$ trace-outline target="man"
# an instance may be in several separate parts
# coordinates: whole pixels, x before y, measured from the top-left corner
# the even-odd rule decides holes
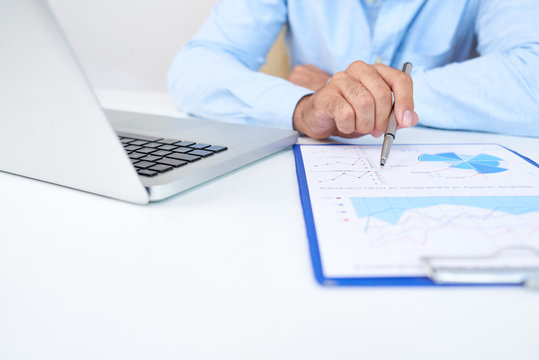
[[[442,128],[486,131],[539,137],[539,0],[223,0],[214,7],[210,18],[195,37],[179,52],[168,74],[169,88],[175,104],[183,110],[198,116],[230,121],[295,129],[313,138],[322,139],[332,135],[355,137],[366,134],[381,135],[386,129],[393,95],[397,120],[400,127],[409,127],[419,122],[423,125]],[[288,81],[257,72],[283,25],[287,26],[286,38],[293,68]],[[406,60],[415,65],[411,78],[398,70]]]

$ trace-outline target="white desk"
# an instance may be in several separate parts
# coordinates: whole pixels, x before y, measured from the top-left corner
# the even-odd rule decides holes
[[[516,288],[322,288],[314,282],[296,179],[293,155],[289,149],[161,203],[137,206],[0,172],[0,359],[130,359],[340,359],[539,359],[539,293]],[[522,138],[458,132],[447,132],[416,128],[399,132],[398,141],[498,142],[539,160],[539,139]],[[128,110],[176,114],[165,94],[100,91],[99,96],[104,106]]]

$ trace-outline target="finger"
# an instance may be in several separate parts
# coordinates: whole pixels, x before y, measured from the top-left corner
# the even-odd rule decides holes
[[[366,134],[371,132],[374,130],[375,118],[375,102],[371,93],[366,89],[362,83],[356,80],[345,72],[339,72],[334,75],[330,84],[337,87],[344,98],[353,108],[355,113],[355,131],[359,133]]]
[[[332,112],[336,127],[339,132],[343,134],[350,134],[354,133],[355,129],[355,121],[356,115],[354,110],[352,106],[346,101],[342,98],[334,99]]]
[[[309,69],[311,73],[323,76],[329,77],[329,74],[328,74],[324,71],[314,65],[310,64],[306,64],[305,67],[308,71]]]
[[[333,86],[326,86],[315,94],[313,101],[315,105],[314,113],[318,115],[314,116],[319,120],[323,119],[324,127],[332,127],[343,133],[349,134],[355,131],[355,113],[351,105],[345,100],[336,86],[332,85]]]
[[[417,124],[418,120],[418,115],[414,112],[413,91],[413,84],[410,75],[398,70],[382,64],[375,64],[374,67],[393,91],[395,115],[399,126],[404,127],[408,127]]]
[[[350,65],[346,71],[350,75],[357,80],[361,82],[370,93],[374,99],[375,105],[375,115],[374,130],[378,132],[385,132],[387,129],[392,103],[392,90],[386,82],[374,67],[361,61],[356,61]]]

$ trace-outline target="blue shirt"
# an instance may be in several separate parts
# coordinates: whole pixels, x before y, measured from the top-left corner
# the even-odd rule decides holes
[[[406,61],[413,62],[414,103],[422,125],[441,128],[489,131],[519,135],[539,136],[539,0],[274,0],[223,0],[215,5],[210,17],[193,39],[187,43],[177,55],[168,74],[169,89],[174,102],[182,110],[201,117],[266,126],[291,128],[293,112],[298,101],[311,91],[282,79],[257,72],[282,27],[286,25],[286,40],[292,66],[300,64],[312,64],[331,74],[344,70],[356,59],[370,63],[380,61],[397,69]]]

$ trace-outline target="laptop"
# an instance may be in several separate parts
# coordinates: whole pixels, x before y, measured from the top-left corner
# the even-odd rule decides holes
[[[268,155],[295,144],[298,135],[295,131],[233,124],[200,119],[171,117],[103,110],[46,2],[42,0],[0,0],[0,170],[11,173],[109,197],[140,204],[161,200],[191,188]]]

